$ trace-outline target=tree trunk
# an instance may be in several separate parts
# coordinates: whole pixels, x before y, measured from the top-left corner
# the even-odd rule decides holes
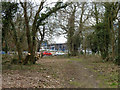
[[[26,31],[27,40],[28,46],[28,51],[30,54],[32,49],[31,44],[31,38],[29,26],[29,22],[27,14],[27,5],[26,7],[27,2],[24,2],[24,6],[23,7],[22,2],[21,5],[22,5],[24,10],[24,15],[25,23],[26,27],[25,25]]]
[[[119,17],[118,24],[118,28],[119,26],[118,31],[118,62],[117,60],[119,68],[118,73],[120,74],[120,19]],[[119,74],[118,77],[118,88],[120,88],[120,76]],[[120,1],[119,3],[119,10],[120,8]],[[119,11],[120,13],[120,10]],[[119,14],[119,16],[120,16],[120,15]]]
[[[32,43],[30,30],[29,26],[29,22],[27,12],[27,2],[24,2],[24,4],[21,2],[20,1],[22,8],[23,6],[24,12],[25,28],[26,32],[28,46],[28,53],[30,53],[29,57],[25,57],[27,58],[22,62],[25,64],[29,63],[28,62],[28,61],[32,62],[34,57],[33,54],[34,56],[33,50]]]
[[[6,55],[8,51],[8,46],[6,38],[5,40],[5,51]]]
[[[32,47],[31,60],[34,65],[35,63],[35,56],[36,46],[36,42],[35,35],[34,34],[33,39],[32,43],[33,41]]]
[[[18,55],[19,63],[22,63],[22,51],[19,43],[17,43],[16,48],[17,46]]]
[[[99,14],[97,9],[97,5],[94,1],[95,9],[94,7],[95,11],[95,14],[94,12],[96,20],[96,24],[100,23],[97,21],[99,20],[98,16]]]
[[[120,66],[120,20],[119,18],[118,27],[119,27],[118,30],[118,63]]]
[[[39,53],[39,51],[41,47],[42,41],[40,39],[38,42],[38,46],[37,50]]]
[[[68,45],[69,43],[68,47],[69,45],[70,54],[73,56],[75,52],[74,51],[74,43],[73,39],[74,41],[73,37],[74,39],[75,26],[74,21],[75,23],[75,17],[76,7],[74,7],[72,14],[71,14],[69,19],[68,22],[69,29],[68,32]]]
[[[37,49],[38,53],[41,47],[41,45],[44,39],[45,33],[45,26],[43,26],[43,33],[42,33],[39,28],[39,32],[41,36],[41,40],[38,39],[38,47]]]
[[[113,25],[113,20],[111,15],[111,28],[112,32],[111,35],[112,47],[112,60],[114,60],[115,54],[114,50],[115,48],[115,37]]]
[[[110,36],[110,17],[107,18],[107,15],[106,17],[107,19],[105,25],[106,25],[106,29],[107,31],[105,33],[105,49],[103,50],[105,50],[104,54],[105,56],[105,60],[108,61],[109,59],[108,54],[109,56],[108,50],[109,52],[108,47],[109,49]]]
[[[18,54],[18,59],[20,63],[22,59],[22,50],[20,46],[20,42],[19,44],[17,33],[14,25],[12,21],[11,22],[11,23],[13,31],[13,37],[16,47]]]
[[[37,52],[39,52],[41,46],[41,42],[39,40],[38,43]]]

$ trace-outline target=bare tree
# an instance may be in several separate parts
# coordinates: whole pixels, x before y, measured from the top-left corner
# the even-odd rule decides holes
[[[30,26],[29,23],[27,9],[27,2],[20,2],[21,5],[24,11],[24,17],[25,21],[26,33],[28,44],[28,52],[31,54],[30,57],[27,58],[29,59],[25,58],[27,59],[25,60],[29,60],[33,63],[35,63],[35,58],[34,60],[35,56],[36,44],[36,34],[39,29],[39,27],[42,23],[42,21],[43,21],[48,17],[57,11],[62,8],[64,8],[69,4],[64,4],[64,6],[61,2],[57,2],[55,6],[56,7],[54,7],[51,9],[46,13],[41,13],[41,16],[39,15],[41,11],[43,8],[43,6],[45,2],[43,1],[42,0],[37,11],[35,14],[32,25],[31,30],[29,26]],[[26,61],[25,61],[24,65],[25,64],[28,62]],[[31,34],[32,32],[32,36]]]

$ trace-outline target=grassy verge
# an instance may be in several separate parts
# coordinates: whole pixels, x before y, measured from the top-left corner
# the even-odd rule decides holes
[[[117,88],[118,84],[118,69],[117,65],[114,64],[109,62],[101,63],[103,62],[99,63],[101,62],[96,63],[98,62],[94,63],[90,66],[89,66],[92,70],[93,71],[97,73],[98,77],[98,80],[99,78],[102,82],[103,80],[103,83],[100,83],[100,87],[104,87],[102,86],[107,85],[109,89],[110,88]]]
[[[69,60],[82,62],[83,59],[79,58],[69,58]]]
[[[39,64],[35,64],[35,65],[13,65],[13,64],[6,64],[6,65],[2,65],[2,68],[3,70],[43,70],[44,68],[42,68],[43,66]],[[41,68],[42,68],[42,69]]]
[[[70,59],[69,64],[71,60],[73,61],[77,61],[84,64],[84,67],[85,65],[87,69],[88,67],[91,71],[95,72],[96,76],[97,74],[97,79],[102,81],[101,82],[99,85],[101,87],[107,88],[106,87],[108,88],[117,88],[118,86],[118,73],[119,75],[118,70],[118,66],[112,62],[111,61],[107,62],[103,62],[101,58],[98,56],[93,56],[89,55],[91,56],[81,56],[78,58],[70,58],[69,61]],[[105,87],[103,86],[107,86]]]

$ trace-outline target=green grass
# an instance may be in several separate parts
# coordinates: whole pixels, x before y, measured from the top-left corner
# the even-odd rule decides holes
[[[84,67],[85,65],[87,69],[88,67],[91,71],[96,73],[97,75],[96,79],[100,80],[101,82],[99,84],[100,87],[103,88],[101,87],[107,88],[105,87],[112,88],[117,88],[118,84],[118,73],[115,68],[116,68],[117,64],[116,66],[113,62],[103,62],[103,61],[100,57],[86,56],[87,57],[82,56],[78,58],[69,58],[70,62],[69,60],[68,63],[72,63],[72,61],[79,61],[84,64]],[[76,84],[76,82],[71,82],[71,84]]]
[[[71,81],[68,83],[74,86],[78,87],[82,86],[80,85],[82,84],[76,81]]]
[[[82,62],[83,60],[80,58],[69,58],[69,60],[78,61]]]
[[[119,85],[117,84],[119,83],[114,82],[109,85],[112,86],[114,88]]]
[[[96,78],[99,80],[101,80],[101,83],[99,83],[100,88],[101,87],[105,87],[105,86],[109,88],[117,88],[118,84],[117,80],[118,82],[118,71],[117,73],[116,69],[113,69],[117,66],[110,62],[104,62],[100,61],[102,62],[98,61],[99,62],[95,61],[97,62],[90,62],[88,66],[87,64],[87,68],[88,68],[92,71],[96,73],[98,77]]]

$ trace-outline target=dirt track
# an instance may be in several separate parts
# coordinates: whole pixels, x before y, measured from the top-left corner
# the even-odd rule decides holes
[[[96,80],[96,75],[83,65],[81,62],[77,61],[70,60],[66,59],[60,59],[52,58],[50,59],[42,59],[38,60],[37,64],[41,64],[40,65],[36,65],[28,66],[26,67],[32,67],[29,69],[24,69],[26,68],[22,66],[23,69],[7,70],[3,70],[3,87],[7,88],[11,87],[15,87],[20,88],[18,87],[25,88],[33,87],[48,88],[79,88],[77,87],[84,88],[97,88],[100,86],[98,85],[100,81]],[[13,66],[9,66],[10,68]]]
[[[84,65],[78,61],[74,61],[66,59],[44,59],[39,61],[44,65],[47,65],[48,67],[52,67],[53,71],[58,74],[56,75],[59,76],[60,82],[61,80],[63,84],[64,82],[64,87],[71,88],[75,88],[79,87],[86,88],[96,88],[100,87],[98,85],[99,81],[96,80],[96,78],[95,74],[88,69],[89,68],[84,67]]]

